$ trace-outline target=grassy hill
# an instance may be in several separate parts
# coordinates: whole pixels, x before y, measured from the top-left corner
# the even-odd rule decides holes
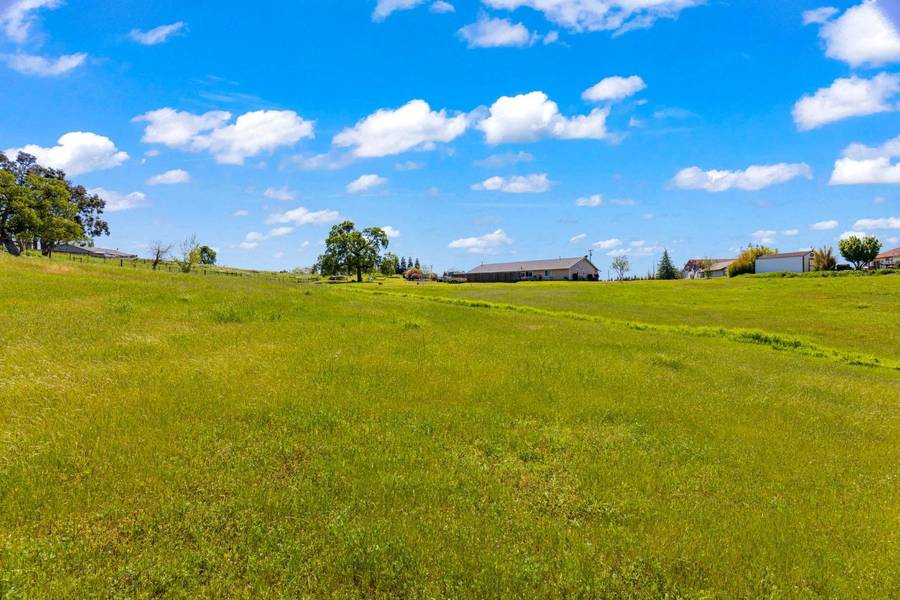
[[[899,277],[654,283],[619,285],[414,286],[294,285],[260,278],[186,275],[0,256],[0,596],[317,596],[484,597],[548,595],[602,597],[895,597],[900,594],[897,466],[900,462],[900,372],[895,368]],[[766,330],[772,340],[697,334],[708,325]],[[878,360],[861,367],[843,359],[858,351]],[[792,335],[809,345],[778,345]],[[399,293],[441,296],[430,302]]]

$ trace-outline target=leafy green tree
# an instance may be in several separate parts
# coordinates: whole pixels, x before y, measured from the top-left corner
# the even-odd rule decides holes
[[[420,270],[421,270],[420,262],[418,258],[415,259],[414,268]]]
[[[659,265],[656,276],[659,279],[670,280],[678,278],[678,271],[672,262],[668,254],[667,250],[664,249],[664,252]]]
[[[823,247],[816,250],[814,250],[812,260],[812,270],[817,271],[833,271],[836,267],[836,260],[833,254],[833,247]]]
[[[407,269],[408,268],[407,264],[406,259],[405,257],[401,257],[399,262],[398,271],[399,274],[403,274]]]
[[[217,252],[212,248],[206,245],[201,245],[198,250],[199,250],[199,263],[203,265],[215,265],[217,257]]]
[[[380,265],[380,270],[381,274],[387,277],[397,274],[399,269],[400,261],[396,255],[392,253],[387,253],[381,258]]]
[[[616,273],[619,280],[622,280],[630,270],[630,261],[627,256],[623,254],[613,258],[610,267]]]
[[[362,282],[362,273],[372,271],[379,263],[381,250],[388,248],[389,242],[388,237],[381,228],[373,227],[358,231],[353,222],[348,220],[333,226],[326,241],[326,250],[319,258],[318,264],[320,272],[325,275],[334,275],[344,273],[355,273],[357,282]]]
[[[855,270],[860,270],[867,264],[872,262],[879,253],[881,249],[881,242],[875,236],[866,236],[861,238],[854,235],[839,241],[839,247],[841,255],[854,266]]]
[[[180,246],[181,253],[180,257],[175,259],[176,262],[183,273],[190,273],[195,265],[200,262],[200,244],[198,243],[196,234],[194,234],[183,241]]]
[[[754,274],[756,259],[761,256],[777,253],[777,250],[761,245],[751,244],[741,252],[739,256],[728,268],[728,276],[732,277],[744,274]]]
[[[109,232],[108,224],[102,217],[106,202],[95,194],[91,194],[82,186],[74,185],[67,180],[63,171],[39,166],[35,157],[26,153],[19,153],[13,162],[0,152],[0,172],[4,173],[0,188],[0,241],[11,254],[20,254],[26,243],[33,240],[39,243],[44,255],[50,255],[57,244],[74,241],[86,241]]]
[[[24,232],[30,236],[40,240],[42,252],[47,256],[51,256],[54,247],[60,243],[83,239],[84,233],[82,226],[76,219],[78,211],[77,205],[71,202],[71,194],[69,189],[63,181],[35,175],[29,175],[26,180],[34,201],[34,210],[37,216],[37,220],[32,230]]]

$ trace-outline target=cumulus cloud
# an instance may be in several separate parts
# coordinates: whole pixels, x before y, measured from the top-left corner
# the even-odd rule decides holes
[[[164,25],[145,31],[134,29],[129,33],[129,37],[136,42],[143,45],[155,45],[163,43],[171,37],[184,30],[185,26],[185,22],[180,21],[170,24]]]
[[[587,101],[595,102],[620,100],[629,97],[646,88],[646,84],[640,76],[633,75],[628,77],[614,76],[605,78],[586,90],[582,94],[582,98]]]
[[[770,165],[752,165],[744,170],[729,171],[725,170],[711,170],[705,171],[695,166],[681,170],[672,180],[672,184],[681,189],[698,190],[704,190],[710,192],[723,192],[733,188],[748,191],[754,191],[778,184],[784,183],[798,177],[809,179],[813,178],[811,169],[806,163],[778,163]]]
[[[421,162],[409,160],[395,164],[394,168],[398,171],[411,171],[418,170],[426,166]]]
[[[793,228],[785,230],[784,229],[781,233],[785,236],[791,237],[795,236],[799,234],[799,229]]]
[[[471,253],[492,253],[502,246],[512,244],[512,240],[502,229],[498,229],[490,233],[477,237],[472,237],[462,238],[451,241],[448,247],[452,249],[463,249]]]
[[[169,185],[187,183],[191,180],[190,175],[187,171],[180,169],[173,169],[149,178],[146,183],[149,185]]]
[[[826,56],[842,61],[854,67],[867,65],[875,66],[900,60],[900,33],[875,1],[865,0],[860,4],[850,8],[836,19],[830,20],[838,11],[830,7],[826,7],[804,13],[804,23],[822,23],[819,35],[826,47]]]
[[[81,53],[60,56],[56,58],[46,58],[41,56],[22,53],[0,55],[0,60],[6,63],[8,67],[22,74],[41,77],[54,77],[64,75],[84,64],[87,58],[87,54]]]
[[[793,109],[793,116],[796,126],[801,130],[810,130],[826,124],[852,117],[896,110],[896,105],[890,101],[900,90],[900,75],[882,73],[869,80],[855,76],[835,80],[830,87],[818,89],[812,96],[807,95],[798,100]]]
[[[872,218],[860,219],[855,222],[853,226],[853,230],[864,230],[868,229],[879,230],[883,230],[900,229],[900,217],[888,217],[884,218]]]
[[[401,236],[400,231],[393,227],[389,225],[384,225],[386,226],[381,227],[382,230],[389,239],[395,239]]]
[[[561,139],[604,139],[608,137],[606,122],[610,108],[597,108],[586,115],[566,117],[561,114],[556,103],[550,100],[546,94],[540,91],[510,97],[504,96],[493,103],[489,110],[489,116],[480,122],[477,127],[485,133],[486,141],[491,144],[530,142],[547,137],[553,137]]]
[[[244,209],[237,209],[233,214],[234,217],[244,217],[249,215],[249,211],[248,211]]]
[[[540,174],[532,174],[524,176],[513,176],[509,177],[495,176],[487,179],[480,183],[472,185],[471,189],[477,191],[498,191],[510,193],[536,193],[545,192],[549,190],[552,184],[545,172]]]
[[[41,9],[52,10],[62,5],[62,0],[13,0],[2,3],[5,7],[0,6],[0,27],[8,38],[18,43],[23,43],[27,40],[30,30],[36,19],[35,13]]]
[[[802,14],[802,20],[804,25],[815,24],[823,24],[829,21],[833,16],[840,11],[836,8],[828,6],[805,11]]]
[[[143,207],[147,205],[147,198],[145,194],[140,192],[133,192],[126,194],[98,187],[88,190],[89,194],[97,195],[106,202],[105,208],[105,212],[118,212]]]
[[[113,141],[106,137],[92,132],[68,132],[60,137],[56,146],[47,148],[32,144],[16,149],[9,149],[5,151],[7,156],[15,156],[21,151],[35,156],[39,164],[46,167],[64,170],[68,176],[75,176],[94,171],[104,170],[116,167],[128,160],[129,156],[126,152],[118,150]]]
[[[296,195],[293,191],[286,186],[283,186],[279,188],[269,187],[264,192],[264,196],[271,199],[281,201],[291,201],[295,199]]]
[[[814,223],[810,226],[812,229],[822,231],[829,230],[833,230],[839,226],[839,221],[835,220],[825,220]]]
[[[830,181],[830,185],[887,184],[900,184],[900,163],[892,161],[900,155],[900,135],[877,147],[871,147],[857,143],[852,144],[843,150],[842,157],[835,162]]]
[[[384,20],[394,12],[412,9],[422,4],[425,0],[378,0],[372,16],[372,20],[378,22]]]
[[[687,8],[704,4],[706,0],[481,0],[487,5],[495,9],[514,10],[520,7],[528,7],[543,13],[546,19],[573,32],[600,31],[614,31],[617,35],[634,29],[651,27],[659,18],[676,18],[681,11]]]
[[[609,250],[618,247],[622,245],[622,241],[617,238],[610,238],[612,239],[601,240],[593,243],[592,246],[599,249]]]
[[[310,211],[304,207],[300,207],[281,213],[276,213],[269,216],[266,221],[269,224],[292,224],[299,226],[310,224],[326,224],[335,222],[341,218],[337,211],[327,210]]]
[[[133,122],[147,122],[142,140],[146,143],[158,143],[170,147],[192,152],[208,151],[220,164],[243,164],[245,160],[265,152],[272,152],[279,148],[292,146],[302,139],[314,137],[314,123],[302,118],[293,111],[260,110],[246,113],[238,117],[233,124],[227,124],[233,115],[224,111],[213,111],[200,115],[168,108],[163,108],[134,117]]]
[[[587,238],[587,234],[586,233],[582,233],[574,236],[568,241],[571,243],[577,243]]]
[[[517,152],[511,152],[491,155],[481,160],[475,161],[476,166],[488,168],[498,168],[525,162],[530,162],[534,160],[534,156],[530,153],[522,151]]]
[[[443,14],[455,12],[455,7],[451,4],[443,0],[439,0],[431,4],[429,10],[433,13]]]
[[[860,238],[864,238],[868,236],[868,233],[864,231],[857,231],[846,231],[842,233],[839,237],[840,240],[844,240],[853,237]]]
[[[772,230],[758,230],[751,234],[752,239],[758,244],[773,244],[775,241],[776,231]]]
[[[376,174],[364,174],[347,184],[346,188],[345,188],[348,193],[357,193],[369,190],[386,184],[388,180],[385,178]]]
[[[446,110],[432,111],[428,103],[422,100],[413,100],[398,109],[381,109],[359,121],[354,127],[343,130],[334,137],[333,142],[335,146],[351,148],[355,157],[379,157],[398,154],[410,150],[432,150],[438,142],[446,143],[452,141],[464,133],[468,125],[468,117],[462,114],[449,117]]]
[[[581,197],[576,200],[575,205],[581,207],[595,207],[603,205],[603,200],[602,195],[598,194],[594,194],[587,197]]]
[[[466,42],[469,48],[520,47],[530,45],[536,42],[540,36],[532,32],[521,23],[514,23],[507,19],[486,17],[486,15],[481,15],[476,22],[462,27],[457,32],[460,38]]]

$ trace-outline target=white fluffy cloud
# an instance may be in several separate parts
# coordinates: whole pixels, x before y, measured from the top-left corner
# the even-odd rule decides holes
[[[388,180],[385,178],[376,174],[364,174],[346,185],[346,191],[349,193],[357,193],[369,190],[386,184]]]
[[[793,118],[799,130],[810,130],[826,124],[852,117],[896,110],[896,105],[890,101],[900,90],[900,75],[881,73],[870,79],[854,76],[835,80],[830,87],[818,89],[812,96],[807,95],[798,100],[793,109]]]
[[[845,62],[854,67],[865,65],[875,66],[900,60],[900,33],[875,1],[865,0],[860,4],[850,8],[836,19],[830,20],[838,11],[830,7],[825,7],[804,13],[804,23],[822,23],[819,35],[825,44],[827,56]]]
[[[476,22],[465,26],[458,30],[458,34],[467,44],[468,48],[520,47],[535,43],[541,37],[537,34],[532,32],[521,23],[514,23],[507,19],[486,17],[486,15],[481,15]]]
[[[7,156],[14,157],[21,151],[35,156],[40,165],[65,171],[68,176],[77,176],[89,172],[109,169],[119,166],[130,157],[126,152],[118,150],[113,141],[104,136],[89,132],[69,132],[60,137],[56,146],[47,148],[32,144],[16,149],[9,149],[5,151]]]
[[[773,230],[758,230],[751,234],[752,239],[758,244],[773,244],[775,241],[775,237],[777,232]]]
[[[278,148],[292,146],[302,139],[314,137],[314,123],[302,118],[293,111],[264,110],[245,113],[237,118],[233,124],[227,124],[232,115],[224,111],[213,111],[198,115],[169,108],[163,108],[135,117],[134,122],[147,122],[142,140],[147,143],[158,143],[170,147],[194,152],[209,151],[217,162],[225,164],[243,164],[246,159],[264,152],[272,152]]]
[[[548,20],[575,32],[611,30],[619,34],[634,29],[650,27],[658,18],[675,18],[684,9],[703,4],[706,0],[481,0],[487,5],[495,9],[514,10],[520,7],[529,7],[543,13]]]
[[[281,201],[291,201],[295,199],[296,195],[293,191],[286,186],[283,186],[279,188],[269,187],[264,192],[264,196],[271,199]]]
[[[586,90],[582,94],[582,98],[587,101],[595,102],[620,100],[633,95],[646,88],[646,84],[640,76],[633,75],[628,77],[614,76],[605,78]]]
[[[522,151],[517,152],[511,152],[491,155],[475,162],[475,166],[490,168],[499,168],[523,162],[530,162],[534,160],[534,156],[530,153]]]
[[[472,185],[471,189],[477,191],[498,191],[510,193],[536,193],[545,192],[549,190],[552,184],[546,173],[521,176],[515,176],[507,177],[495,176],[487,179],[480,183]]]
[[[425,0],[378,0],[372,16],[373,21],[382,21],[392,14],[393,12],[412,9],[422,4]]]
[[[839,226],[839,221],[831,219],[833,220],[828,220],[820,221],[815,223],[810,226],[813,230],[824,231],[829,230],[833,230]]]
[[[169,185],[187,183],[191,180],[190,175],[187,171],[180,169],[173,169],[149,178],[146,183],[149,185]]]
[[[34,13],[41,9],[52,10],[62,5],[62,0],[7,0],[0,8],[0,26],[6,36],[15,42],[22,43],[27,40],[30,30],[36,18]]]
[[[799,229],[793,228],[791,229],[783,230],[781,233],[786,236],[791,237],[793,237],[799,234]]]
[[[748,191],[754,191],[778,184],[784,183],[798,177],[812,178],[812,170],[806,163],[778,163],[769,165],[752,165],[744,170],[729,171],[725,170],[711,170],[705,171],[695,166],[681,170],[672,180],[672,184],[681,189],[698,190],[704,190],[710,192],[723,192],[733,188]]]
[[[839,237],[840,240],[844,240],[852,237],[863,238],[868,236],[868,233],[864,231],[859,231],[854,230],[850,231],[846,231],[842,233]]]
[[[598,194],[594,194],[587,197],[581,197],[576,200],[575,205],[581,207],[595,207],[603,205],[603,200],[602,195]]]
[[[185,22],[179,21],[174,23],[157,27],[147,31],[142,31],[134,28],[128,35],[133,40],[143,45],[155,45],[163,43],[173,36],[182,31],[185,27]]]
[[[563,139],[603,139],[607,137],[606,122],[609,112],[609,108],[595,109],[587,115],[565,117],[559,111],[557,104],[541,91],[509,97],[503,96],[493,103],[489,110],[489,116],[480,122],[477,127],[485,133],[486,141],[491,144],[530,142],[547,137],[553,137]]]
[[[464,133],[468,125],[468,117],[463,114],[448,116],[446,110],[432,111],[428,103],[422,100],[413,100],[398,109],[381,109],[361,120],[354,127],[343,130],[334,137],[333,142],[336,146],[352,148],[352,153],[358,157],[379,157],[398,154],[410,150],[431,150],[438,142],[448,143]]]
[[[601,249],[608,250],[621,246],[622,242],[619,238],[612,238],[611,239],[601,240],[593,243],[592,246],[595,248]]]
[[[309,224],[326,224],[334,222],[341,218],[337,211],[329,210],[310,211],[304,207],[300,207],[281,213],[276,213],[269,216],[266,221],[269,224],[293,224],[299,226]]]
[[[442,14],[451,13],[455,12],[455,7],[450,3],[443,0],[437,0],[436,2],[432,3],[429,10],[434,13]]]
[[[502,229],[498,229],[490,233],[477,237],[460,238],[449,243],[448,247],[452,249],[463,249],[471,253],[492,253],[502,246],[512,244],[512,240]]]
[[[574,236],[568,241],[571,243],[577,243],[587,238],[588,237],[586,233],[582,233]]]
[[[81,53],[60,56],[56,58],[46,58],[41,56],[22,53],[0,55],[0,59],[12,69],[22,74],[41,77],[52,77],[64,75],[84,64],[87,58],[87,54]]]
[[[400,231],[393,227],[389,225],[384,225],[386,226],[381,227],[382,230],[386,235],[389,239],[395,239],[401,236]]]
[[[142,207],[147,205],[147,199],[145,194],[140,192],[133,192],[126,194],[98,187],[88,190],[88,193],[99,196],[106,202],[105,212],[118,212]]]
[[[900,229],[900,217],[887,217],[885,218],[872,218],[860,219],[855,222],[853,226],[853,230],[867,230],[865,229],[881,230]]]
[[[857,143],[852,144],[843,150],[842,157],[835,162],[830,181],[830,185],[885,184],[900,184],[900,163],[892,162],[894,158],[900,156],[900,135],[877,147],[871,147]]]

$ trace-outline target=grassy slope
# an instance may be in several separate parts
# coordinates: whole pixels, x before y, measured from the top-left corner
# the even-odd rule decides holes
[[[0,342],[6,350],[0,363],[0,596],[258,594],[484,596],[548,594],[655,595],[890,597],[899,594],[897,481],[900,375],[722,341],[637,331],[608,325],[359,294],[325,286],[295,287],[245,279],[170,275],[11,260],[0,255]]]
[[[897,322],[900,305],[900,276],[874,276],[870,277],[802,278],[742,278],[713,280],[647,281],[596,284],[563,282],[545,283],[439,285],[418,286],[393,282],[391,289],[401,286],[408,292],[523,304],[554,310],[564,310],[651,323],[757,328],[776,333],[803,336],[814,342],[844,350],[868,353],[891,359],[900,359],[900,327]]]

